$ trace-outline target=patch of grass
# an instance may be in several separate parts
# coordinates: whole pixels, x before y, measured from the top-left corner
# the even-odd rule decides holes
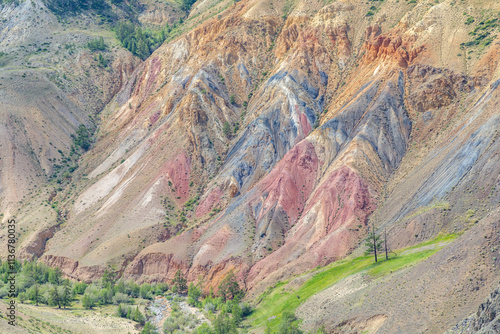
[[[296,309],[310,297],[328,288],[348,276],[362,272],[374,277],[380,277],[404,268],[412,266],[434,254],[441,249],[444,245],[439,246],[431,249],[427,248],[419,251],[418,248],[434,244],[438,244],[450,241],[456,238],[459,234],[451,234],[447,235],[443,234],[435,238],[404,250],[417,249],[416,251],[387,260],[381,259],[378,263],[374,263],[373,256],[364,256],[353,259],[345,259],[334,263],[324,268],[318,270],[316,274],[295,291],[288,287],[287,282],[282,282],[267,290],[258,298],[260,302],[254,313],[250,316],[249,320],[254,327],[264,327],[268,322],[272,331],[276,331],[282,315],[285,311],[295,312]]]
[[[279,319],[284,311],[294,311],[311,296],[329,287],[344,278],[367,268],[373,261],[371,256],[363,256],[350,261],[340,261],[335,263],[325,270],[318,273],[305,283],[296,291],[289,291],[284,283],[280,287],[275,289],[265,297],[257,309],[250,318],[257,327],[264,326],[269,318],[273,316],[276,317],[269,321],[271,329],[276,331],[279,323]]]
[[[421,261],[429,257],[443,247],[436,247],[436,248],[419,251],[402,256],[395,257],[385,261],[385,258],[377,263],[373,263],[367,271],[370,276],[377,277],[383,276],[385,275],[404,268],[412,266]]]
[[[433,244],[448,243],[452,241],[462,234],[462,232],[457,232],[459,233],[445,234],[440,234],[433,239],[423,242],[414,246],[409,247],[404,249],[405,250],[411,250],[416,249]]]
[[[409,215],[403,218],[402,220],[405,220],[413,218],[433,209],[438,208],[440,208],[444,210],[450,210],[450,203],[445,201],[437,201],[427,206],[419,208],[415,211]]]

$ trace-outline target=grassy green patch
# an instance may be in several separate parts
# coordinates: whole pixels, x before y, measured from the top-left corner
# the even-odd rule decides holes
[[[350,261],[343,261],[332,265],[327,269],[318,273],[305,283],[296,291],[291,291],[283,284],[264,297],[257,309],[251,316],[251,320],[256,327],[265,326],[266,322],[271,316],[277,317],[269,322],[272,330],[277,330],[277,326],[281,315],[285,310],[293,311],[310,297],[334,284],[340,280],[348,276],[364,270],[372,264],[373,260],[370,256],[360,257]]]
[[[319,270],[314,276],[307,281],[297,290],[293,290],[288,287],[287,282],[282,282],[267,290],[258,298],[260,302],[255,312],[251,315],[249,320],[254,327],[264,327],[269,319],[269,324],[272,330],[277,330],[281,315],[286,311],[294,312],[297,308],[309,298],[315,294],[322,291],[343,279],[351,275],[362,272],[374,277],[379,277],[416,264],[421,261],[426,259],[438,251],[444,246],[443,243],[449,242],[457,237],[457,234],[444,235],[444,234],[433,239],[415,246],[404,249],[404,251],[412,250],[402,255],[386,260],[382,256],[378,263],[374,263],[372,256],[364,256],[353,259],[347,259],[339,261]],[[429,249],[428,245],[437,245]]]
[[[439,208],[443,210],[450,210],[450,206],[449,202],[443,201],[437,201],[427,206],[419,208],[415,211],[409,215],[403,218],[405,219],[402,220],[405,220],[413,218],[423,214],[424,213],[433,209]]]
[[[442,247],[436,247],[436,248],[419,251],[387,260],[385,258],[377,263],[372,263],[367,272],[370,276],[379,277],[398,270],[403,268],[412,266],[421,261],[429,257],[438,251]]]
[[[426,246],[431,245],[443,243],[448,243],[452,241],[462,234],[462,232],[457,232],[459,233],[445,234],[440,234],[433,239],[428,240],[414,246],[409,247],[398,251],[398,252],[416,249]]]

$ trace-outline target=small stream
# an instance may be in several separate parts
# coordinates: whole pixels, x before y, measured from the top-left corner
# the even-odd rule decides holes
[[[170,317],[172,310],[172,302],[163,296],[156,296],[152,302],[147,306],[147,308],[152,316],[147,319],[150,322],[155,326],[160,333],[162,333],[163,324],[168,317]],[[178,304],[182,313],[194,315],[197,320],[198,324],[205,322],[209,322],[203,313],[198,309],[189,305],[185,301],[181,301],[176,303]]]
[[[148,308],[152,315],[152,317],[148,319],[157,329],[162,334],[162,329],[165,319],[169,317],[171,312],[171,306],[169,301],[163,296],[156,296],[155,298],[148,307]]]

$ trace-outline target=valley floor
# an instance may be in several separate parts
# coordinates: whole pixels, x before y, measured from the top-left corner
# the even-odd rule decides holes
[[[116,306],[112,305],[89,310],[84,310],[79,302],[67,309],[60,309],[52,307],[29,305],[31,304],[20,304],[19,302],[15,304],[17,309],[16,316],[16,327],[9,326],[6,319],[2,318],[0,322],[0,333],[40,333],[44,334],[53,333],[110,334],[132,334],[140,332],[140,328],[136,327],[137,323],[127,319],[120,318],[115,315],[116,311]],[[7,305],[5,300],[0,301],[0,311],[4,317]]]

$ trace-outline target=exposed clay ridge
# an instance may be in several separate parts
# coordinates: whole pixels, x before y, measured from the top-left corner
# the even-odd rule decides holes
[[[365,51],[362,62],[366,64],[372,63],[379,59],[392,61],[397,63],[398,66],[405,68],[409,66],[412,62],[424,48],[424,46],[420,46],[417,48],[413,48],[413,44],[417,40],[413,37],[402,37],[401,32],[394,32],[382,33],[380,27],[377,25],[367,27],[365,34],[365,41],[363,47]]]
[[[102,276],[104,272],[104,268],[101,266],[81,266],[79,262],[63,256],[47,255],[48,254],[41,256],[40,261],[41,261],[52,267],[57,267],[61,269],[64,274],[68,277],[73,279],[82,280],[88,282],[94,281],[98,279]]]

